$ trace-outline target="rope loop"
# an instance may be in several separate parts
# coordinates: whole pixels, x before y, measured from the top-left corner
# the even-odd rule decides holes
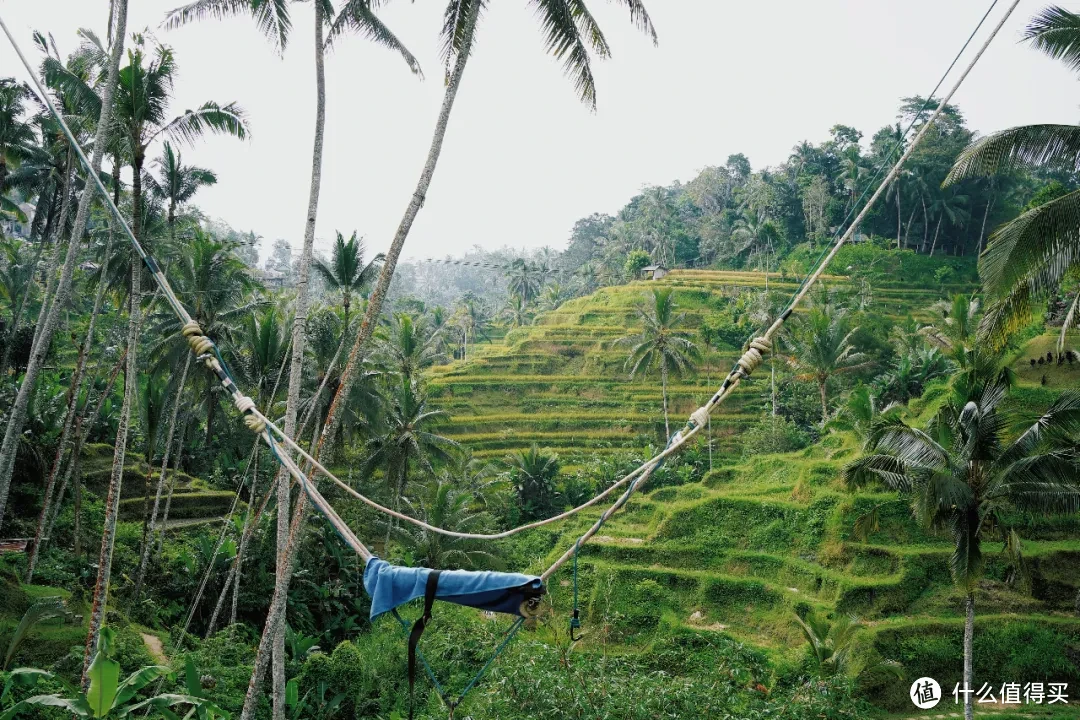
[[[260,434],[266,429],[266,424],[264,420],[254,412],[256,407],[254,400],[250,397],[237,392],[233,396],[233,400],[236,407],[244,416],[244,421],[247,427],[253,432]]]
[[[198,356],[210,353],[214,347],[213,341],[204,334],[200,326],[195,320],[186,323],[182,326],[181,333],[186,339],[193,352]]]
[[[748,348],[741,357],[737,360],[738,369],[733,374],[738,373],[747,378],[762,362],[764,354],[769,351],[771,345],[768,339],[764,337],[757,337],[750,342]]]

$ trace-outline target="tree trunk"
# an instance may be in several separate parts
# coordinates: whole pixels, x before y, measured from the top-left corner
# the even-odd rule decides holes
[[[251,535],[258,522],[258,517],[253,518],[259,469],[260,444],[262,440],[257,439],[255,449],[252,484],[249,493],[249,508],[246,514],[233,570],[232,596],[229,625],[236,624],[239,593],[242,575],[242,563],[244,554]]]
[[[67,484],[74,478],[74,553],[76,557],[81,556],[81,515],[82,483],[80,471],[81,453],[106,400],[110,396],[121,368],[126,364],[126,347],[118,359],[100,396],[93,412],[89,416],[85,414],[78,419],[76,427],[76,442],[58,496],[57,510],[53,514],[47,535],[51,533],[51,528],[59,512],[59,503],[62,499]]]
[[[990,199],[987,203],[985,208],[980,231],[977,256],[980,256],[983,250],[986,236],[986,227],[989,213],[996,200],[996,195],[992,194]]]
[[[900,190],[898,186],[896,190],[897,193],[896,197],[897,219],[897,249],[899,250],[901,246],[902,223],[901,202]]]
[[[452,108],[466,67],[469,52],[463,52],[455,58],[454,66],[445,88],[443,101],[426,161],[417,185],[387,253],[375,287],[370,295],[358,335],[351,350],[338,387],[330,407],[319,444],[320,450],[326,439],[333,436],[340,421],[336,411],[339,402],[349,394],[361,351],[368,342],[376,326],[401,250],[422,205],[429,187],[440,155]],[[479,6],[474,3],[472,16],[466,23],[462,47],[470,48],[474,34]]]
[[[351,388],[351,379],[360,360],[360,353],[370,338],[376,324],[404,242],[418,213],[430,184],[440,153],[450,114],[464,71],[468,56],[467,52],[458,55],[444,93],[444,98],[426,162],[419,181],[387,254],[375,287],[371,295],[355,342],[352,348],[326,419],[315,454],[319,458],[325,441],[336,432],[338,422],[336,409],[342,398],[347,396]],[[279,624],[283,627],[283,621],[288,583],[291,573],[289,558],[294,553],[299,536],[299,528],[306,514],[306,495],[299,493],[290,525],[283,582],[276,582],[270,609],[257,652],[240,720],[251,720],[254,714],[273,636]],[[463,47],[470,48],[477,19],[478,4],[474,4],[472,15],[466,24]],[[317,13],[321,4],[316,3]]]
[[[292,350],[284,430],[290,437],[294,435],[302,385],[302,374],[306,342],[306,324],[309,305],[309,280],[319,201],[323,160],[325,124],[325,58],[323,5],[316,1],[314,14],[316,103],[309,199],[305,223],[304,240],[300,261],[296,306],[292,334]],[[289,538],[289,475],[281,468],[277,474],[277,553],[275,593],[287,594],[287,578],[285,569]],[[284,720],[286,711],[285,698],[285,645],[284,622],[268,616],[267,628],[274,630],[272,716],[274,720]],[[245,701],[244,720],[250,719],[253,708]]]
[[[963,674],[964,690],[973,690],[973,643],[975,608],[974,593],[969,593],[966,600],[966,613],[964,629],[964,649]],[[972,693],[968,691],[965,695],[965,703],[964,712],[965,720],[973,720],[973,712]]]
[[[73,196],[74,164],[74,152],[69,149],[65,169],[66,174],[63,186],[63,195],[59,217],[59,221],[53,229],[53,247],[45,277],[45,287],[32,341],[32,348],[36,349],[41,339],[46,319],[49,315],[56,293],[60,279],[57,273],[64,244],[63,239],[70,212],[70,202]],[[44,349],[48,350],[48,343]]]
[[[929,223],[928,214],[925,201],[925,197],[922,200],[922,206],[924,222],[924,237],[920,248],[920,252],[925,252],[928,239],[928,231]]]
[[[124,396],[115,444],[110,484],[106,504],[106,509],[97,576],[87,637],[82,676],[83,688],[88,687],[89,681],[87,674],[91,660],[96,653],[99,636],[105,617],[112,563],[129,425],[132,407],[135,403],[138,384],[137,367],[137,344],[139,340],[141,307],[141,258],[132,250],[132,288],[130,294],[130,304]],[[126,0],[118,0],[122,6]]]
[[[937,241],[939,236],[940,226],[942,221],[942,217],[940,215],[937,221],[934,235],[933,240],[930,251],[930,257],[933,257],[936,247]]]
[[[162,462],[153,504],[144,527],[140,561],[137,573],[133,599],[138,601],[145,577],[145,573],[154,537],[158,512],[166,478],[170,454],[187,375],[190,367],[192,356],[190,352],[185,352],[185,360],[170,417],[164,445]]]
[[[667,389],[668,369],[665,361],[661,358],[662,401],[665,423],[665,437],[670,438],[671,434],[670,432],[668,406],[667,399]]]
[[[909,216],[908,220],[906,224],[906,229],[904,237],[904,247],[910,247],[910,233],[913,220],[919,206],[914,206]]]
[[[0,525],[4,517],[18,442],[24,428],[30,397],[45,360],[45,352],[58,325],[62,309],[67,305],[78,247],[85,229],[91,202],[95,193],[93,183],[88,176],[86,186],[81,196],[71,237],[57,290],[56,300],[44,322],[41,334],[42,346],[32,351],[24,378],[12,407],[4,437],[0,447]],[[126,27],[127,0],[113,0],[113,13],[116,30],[114,43],[111,49],[107,79],[102,95],[101,109],[94,140],[90,173],[98,174],[108,134],[112,124],[113,102]]]
[[[221,591],[204,634],[204,639],[210,638],[213,633],[216,626],[217,620],[224,605],[224,601],[233,582],[233,578],[237,571],[237,567],[234,561],[227,574]]]
[[[822,411],[822,427],[824,427],[828,420],[827,391],[827,379],[819,379],[818,381]]]
[[[173,469],[168,486],[168,491],[160,525],[160,529],[158,535],[156,552],[160,555],[162,551],[169,513],[171,506],[171,501],[175,487],[176,477],[179,472],[183,453],[183,443],[187,427],[187,418],[180,423],[180,430],[177,436],[176,447],[173,463]]]
[[[68,403],[63,426],[54,459],[46,485],[46,490],[35,538],[28,564],[25,583],[31,583],[38,559],[41,545],[49,536],[67,486],[67,475],[56,497],[55,510],[50,515],[49,510],[53,488],[65,455],[71,440],[71,434],[76,412],[76,407],[84,376],[87,357],[94,344],[94,337],[96,322],[102,307],[106,287],[105,274],[110,257],[113,237],[112,228],[113,220],[110,216],[110,229],[104,253],[104,257],[94,303],[84,341],[79,349],[76,366],[70,379]]]

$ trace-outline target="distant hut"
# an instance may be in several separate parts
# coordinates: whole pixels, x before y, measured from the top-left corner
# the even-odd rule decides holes
[[[654,280],[658,280],[664,277],[669,273],[669,269],[662,265],[656,264],[643,267],[641,271],[643,279]]]

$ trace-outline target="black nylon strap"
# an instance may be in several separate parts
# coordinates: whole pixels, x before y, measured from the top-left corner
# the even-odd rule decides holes
[[[432,608],[437,589],[440,570],[433,570],[428,575],[426,580],[423,615],[413,624],[408,641],[408,678],[410,698],[410,704],[409,719],[413,720],[414,712],[413,692],[415,683],[416,665],[416,647],[426,627],[427,622],[431,619]]]

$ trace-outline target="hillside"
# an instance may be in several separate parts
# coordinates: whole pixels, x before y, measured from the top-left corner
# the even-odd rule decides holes
[[[686,314],[685,326],[694,330],[705,319],[722,313],[742,320],[749,302],[764,291],[765,277],[762,273],[724,271],[676,270],[660,281],[644,281],[604,288],[591,295],[566,302],[555,311],[542,314],[533,325],[510,331],[501,341],[471,345],[469,361],[437,367],[431,372],[430,394],[452,417],[444,433],[468,446],[479,458],[499,458],[535,443],[555,451],[569,464],[583,458],[664,441],[659,377],[652,376],[629,379],[624,365],[628,349],[617,345],[617,339],[632,334],[639,323],[635,310],[652,287],[672,287],[677,311]],[[898,283],[875,283],[863,300],[864,308],[885,317],[929,319],[929,306],[948,292],[971,291],[970,286],[920,287]],[[731,368],[741,349],[731,344],[711,354],[694,377],[672,378],[669,387],[672,423],[681,422],[715,390],[719,378]],[[731,449],[739,431],[757,418],[762,399],[751,381],[713,416],[713,433],[719,449]],[[797,281],[774,273],[769,279],[770,292],[785,299],[797,290]],[[827,275],[824,281],[837,292],[855,294],[849,278]]]
[[[851,492],[840,483],[841,467],[859,451],[855,434],[836,429],[814,445],[797,453],[742,458],[734,451],[740,432],[761,413],[760,391],[744,385],[712,419],[720,459],[714,471],[680,486],[645,490],[582,551],[579,578],[588,647],[610,651],[612,639],[627,652],[650,654],[653,642],[680,632],[725,636],[766,655],[776,675],[797,668],[804,658],[804,641],[793,617],[810,609],[825,615],[854,614],[867,621],[874,655],[899,661],[951,688],[956,681],[962,644],[963,603],[948,574],[949,540],[924,531],[911,517],[910,508],[882,489]],[[469,362],[436,369],[430,386],[453,417],[443,431],[488,459],[536,444],[556,451],[571,466],[589,457],[661,442],[663,427],[657,379],[628,380],[622,366],[626,351],[612,344],[635,324],[634,306],[654,284],[672,288],[690,327],[764,285],[761,274],[681,270],[658,282],[607,288],[542,315],[535,325],[510,332],[503,342],[479,345]],[[979,587],[976,654],[980,678],[1049,677],[1074,683],[1080,680],[1080,622],[1073,607],[1080,584],[1080,518],[1042,522],[1013,518],[1024,544],[1027,579],[1011,585],[999,542],[986,541],[987,577]],[[941,289],[888,285],[873,288],[873,310],[897,319],[909,314],[926,321]],[[1047,337],[1038,337],[1016,357],[1021,383],[1013,401],[1036,407],[1053,398],[1053,387],[1076,385],[1080,366],[1054,367],[1054,381],[1044,388],[1023,366],[1028,355],[1045,354]],[[678,381],[672,388],[672,425],[678,425],[711,391],[703,375]],[[889,711],[910,711],[906,684],[883,676],[863,678],[865,694]],[[558,617],[570,614],[570,572],[563,571],[551,589]],[[551,562],[592,521],[590,517],[565,528],[544,560]],[[877,506],[879,527],[862,541],[854,537],[855,520]],[[729,368],[738,352],[733,347],[714,356],[716,368]],[[913,416],[934,403],[930,394],[911,405]],[[789,293],[796,286],[777,277],[769,282]],[[833,277],[829,284],[844,291],[847,280]]]

